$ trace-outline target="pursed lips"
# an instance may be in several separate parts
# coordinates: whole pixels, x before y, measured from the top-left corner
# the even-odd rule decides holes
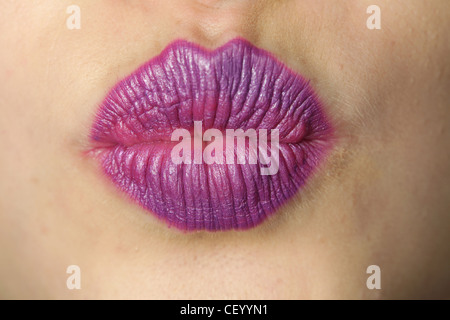
[[[174,41],[164,51],[117,84],[109,93],[100,107],[91,131],[92,143],[104,171],[115,185],[143,207],[170,225],[186,231],[205,230],[213,231],[236,229],[247,229],[258,225],[271,215],[298,192],[325,156],[330,145],[333,131],[318,99],[307,81],[277,60],[272,54],[256,47],[244,39],[235,39],[212,51],[183,40]],[[174,163],[171,153],[177,142],[171,141],[172,133],[179,128],[194,133],[194,123],[202,123],[202,133],[212,128],[224,133],[232,129],[246,131],[277,130],[279,137],[279,154],[277,173],[272,175],[264,175],[260,172],[267,166],[263,163]],[[251,144],[246,144],[244,148],[233,148],[238,157],[243,151],[252,154]]]

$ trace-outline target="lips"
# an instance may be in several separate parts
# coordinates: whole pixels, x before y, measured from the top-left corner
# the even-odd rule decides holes
[[[323,111],[319,100],[306,80],[285,66],[272,55],[242,39],[235,39],[215,50],[211,51],[184,40],[173,41],[159,56],[152,59],[119,83],[109,92],[99,109],[91,131],[92,153],[100,162],[104,172],[116,186],[144,208],[169,225],[187,231],[205,230],[212,231],[236,229],[247,229],[257,226],[273,214],[302,188],[326,155],[332,134],[332,128]],[[202,130],[217,129],[225,134],[228,129],[279,131],[279,158],[277,172],[271,175],[260,174],[267,165],[261,162],[253,163],[174,163],[170,153],[178,142],[170,139],[175,129],[187,129],[190,133],[201,120]],[[250,144],[246,144],[245,148],[249,153]]]

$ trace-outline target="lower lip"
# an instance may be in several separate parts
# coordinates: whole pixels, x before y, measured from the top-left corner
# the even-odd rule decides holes
[[[329,148],[333,130],[323,111],[319,100],[306,80],[285,66],[272,55],[242,39],[235,39],[215,50],[211,51],[183,40],[174,41],[158,56],[152,59],[119,83],[110,91],[100,107],[91,131],[93,153],[100,162],[104,172],[119,189],[144,208],[169,225],[185,231],[247,229],[257,226],[278,211],[281,206],[298,193],[325,157]],[[279,130],[279,164],[276,174],[262,176],[261,172],[266,166],[261,163],[227,164],[183,163],[177,164],[172,161],[171,152],[177,143],[170,140],[174,129],[194,130],[194,123],[202,122],[203,131],[214,128],[224,133],[228,129]]]

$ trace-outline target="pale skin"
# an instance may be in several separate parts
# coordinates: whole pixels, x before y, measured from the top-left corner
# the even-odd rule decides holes
[[[0,13],[0,177],[0,298],[233,298],[312,299],[321,298],[450,298],[450,64],[450,4],[449,0],[371,1],[362,0],[198,1],[189,0],[169,1],[76,1],[81,10],[81,30],[68,30],[66,9],[73,1],[2,1]],[[95,160],[83,155],[89,144],[88,133],[99,103],[116,82],[159,53],[171,41],[180,38],[195,42],[207,48],[216,48],[238,35],[271,52],[287,65],[311,81],[336,129],[334,145],[328,157],[303,190],[274,217],[259,227],[245,232],[197,233],[186,234],[165,225],[118,191],[102,174]],[[381,30],[368,30],[366,9],[373,3],[381,8]],[[81,290],[68,290],[66,269],[70,264],[81,267]],[[381,290],[369,290],[366,285],[370,264],[381,267]]]

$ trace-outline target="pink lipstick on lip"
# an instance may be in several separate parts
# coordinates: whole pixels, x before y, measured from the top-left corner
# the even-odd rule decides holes
[[[297,193],[326,155],[333,131],[317,97],[306,80],[285,66],[269,53],[254,46],[244,39],[235,39],[212,51],[183,40],[174,41],[161,53],[120,82],[109,92],[98,111],[91,132],[91,140],[104,172],[117,187],[146,209],[169,225],[186,231],[205,230],[213,231],[251,228],[260,224]],[[174,131],[178,129],[194,134],[194,127],[206,134],[211,129],[226,136],[227,130],[255,131],[259,138],[266,132],[277,131],[279,139],[278,154],[276,173],[269,175],[262,174],[267,167],[267,163],[231,163],[173,162],[172,151],[179,142],[171,139]],[[248,155],[259,152],[248,142],[243,149],[233,148],[237,157],[244,151]],[[269,141],[267,155],[275,153],[273,141]],[[203,139],[202,150],[210,143]],[[224,152],[230,149],[223,143]],[[195,158],[194,150],[191,159]]]

